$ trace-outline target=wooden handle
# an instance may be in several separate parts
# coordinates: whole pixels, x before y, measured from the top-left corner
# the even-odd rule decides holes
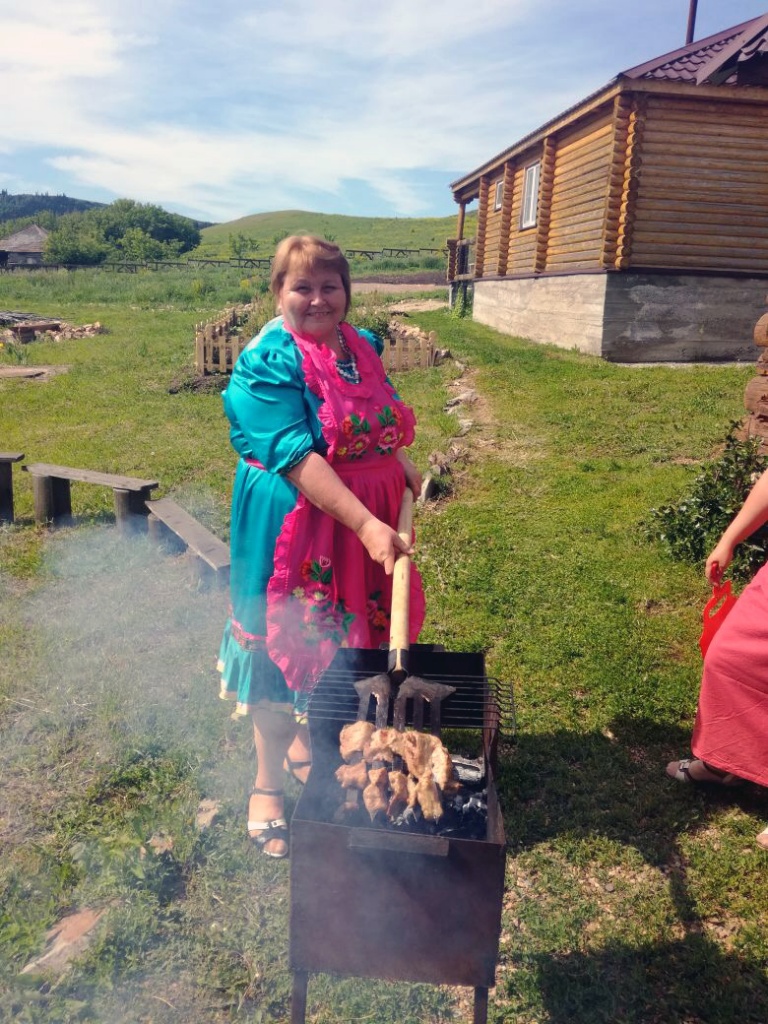
[[[393,573],[388,670],[394,681],[401,682],[408,674],[407,666],[409,642],[410,567],[412,559],[401,551],[396,557]],[[410,488],[406,487],[402,499],[397,527],[397,531],[402,541],[410,547],[412,540],[412,523],[413,495]]]

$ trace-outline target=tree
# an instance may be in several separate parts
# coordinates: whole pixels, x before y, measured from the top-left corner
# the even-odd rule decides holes
[[[88,265],[96,265],[103,262],[108,256],[109,248],[101,237],[94,231],[82,231],[77,222],[80,216],[75,214],[62,218],[58,229],[51,233],[46,241],[44,252],[45,263],[58,263]]]

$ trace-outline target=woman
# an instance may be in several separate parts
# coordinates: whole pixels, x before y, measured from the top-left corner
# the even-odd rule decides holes
[[[666,773],[678,781],[733,786],[747,780],[768,787],[768,597],[768,564],[762,567],[742,593],[733,609],[715,635],[706,654],[692,742],[694,758],[670,762]],[[733,556],[734,548],[768,520],[768,475],[767,471],[758,478],[742,508],[727,528],[706,562],[706,578],[712,584],[719,583]],[[768,831],[767,827],[757,838],[758,844],[768,850]]]
[[[288,856],[287,829],[283,805],[283,773],[287,770],[303,783],[310,768],[309,737],[303,717],[309,692],[340,646],[376,649],[388,640],[392,571],[397,553],[413,550],[402,542],[395,528],[404,489],[420,492],[421,476],[404,451],[413,441],[415,418],[388,381],[381,362],[382,341],[370,332],[356,330],[344,321],[351,301],[349,266],[338,247],[312,236],[291,236],[279,244],[273,263],[271,286],[279,313],[242,352],[223,398],[233,445],[240,456],[233,491],[231,531],[231,614],[225,628],[219,659],[223,698],[237,699],[236,714],[252,716],[258,772],[249,803],[248,835],[269,857]],[[415,641],[423,620],[424,603],[419,574],[412,571],[410,634]]]

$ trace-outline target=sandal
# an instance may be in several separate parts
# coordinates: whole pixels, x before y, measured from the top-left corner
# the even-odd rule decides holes
[[[743,780],[736,775],[712,768],[700,759],[684,759],[671,762],[666,766],[666,773],[672,778],[680,782],[698,784],[710,784],[734,787],[742,784]],[[694,773],[690,771],[696,765]]]
[[[755,838],[757,843],[762,849],[768,850],[768,826]]]
[[[288,774],[297,782],[301,785],[305,785],[307,780],[300,777],[297,772],[306,768],[311,769],[312,764],[312,760],[294,761],[287,755],[284,761],[284,771]]]
[[[287,857],[289,852],[288,841],[288,826],[285,817],[280,817],[266,821],[248,820],[247,827],[249,839],[257,845],[266,856],[276,859],[283,859]],[[251,792],[251,796],[256,795],[283,797],[283,790],[271,790],[254,787]],[[266,849],[266,844],[275,840],[281,840],[285,848],[280,852],[271,851]]]

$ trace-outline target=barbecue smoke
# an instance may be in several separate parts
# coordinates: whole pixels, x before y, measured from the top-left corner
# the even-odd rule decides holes
[[[206,763],[228,726],[227,710],[218,699],[215,662],[227,608],[227,594],[216,589],[201,591],[193,584],[186,557],[168,557],[145,537],[124,538],[109,526],[57,531],[46,545],[44,583],[24,592],[7,581],[5,605],[10,608],[19,642],[14,645],[12,669],[5,665],[12,712],[4,721],[0,757],[4,787],[3,823],[10,832],[34,832],[33,819],[44,813],[46,800],[56,806],[68,792],[79,794],[99,774],[130,753],[152,750],[188,752],[192,762]],[[31,759],[47,773],[45,788],[29,773]]]

